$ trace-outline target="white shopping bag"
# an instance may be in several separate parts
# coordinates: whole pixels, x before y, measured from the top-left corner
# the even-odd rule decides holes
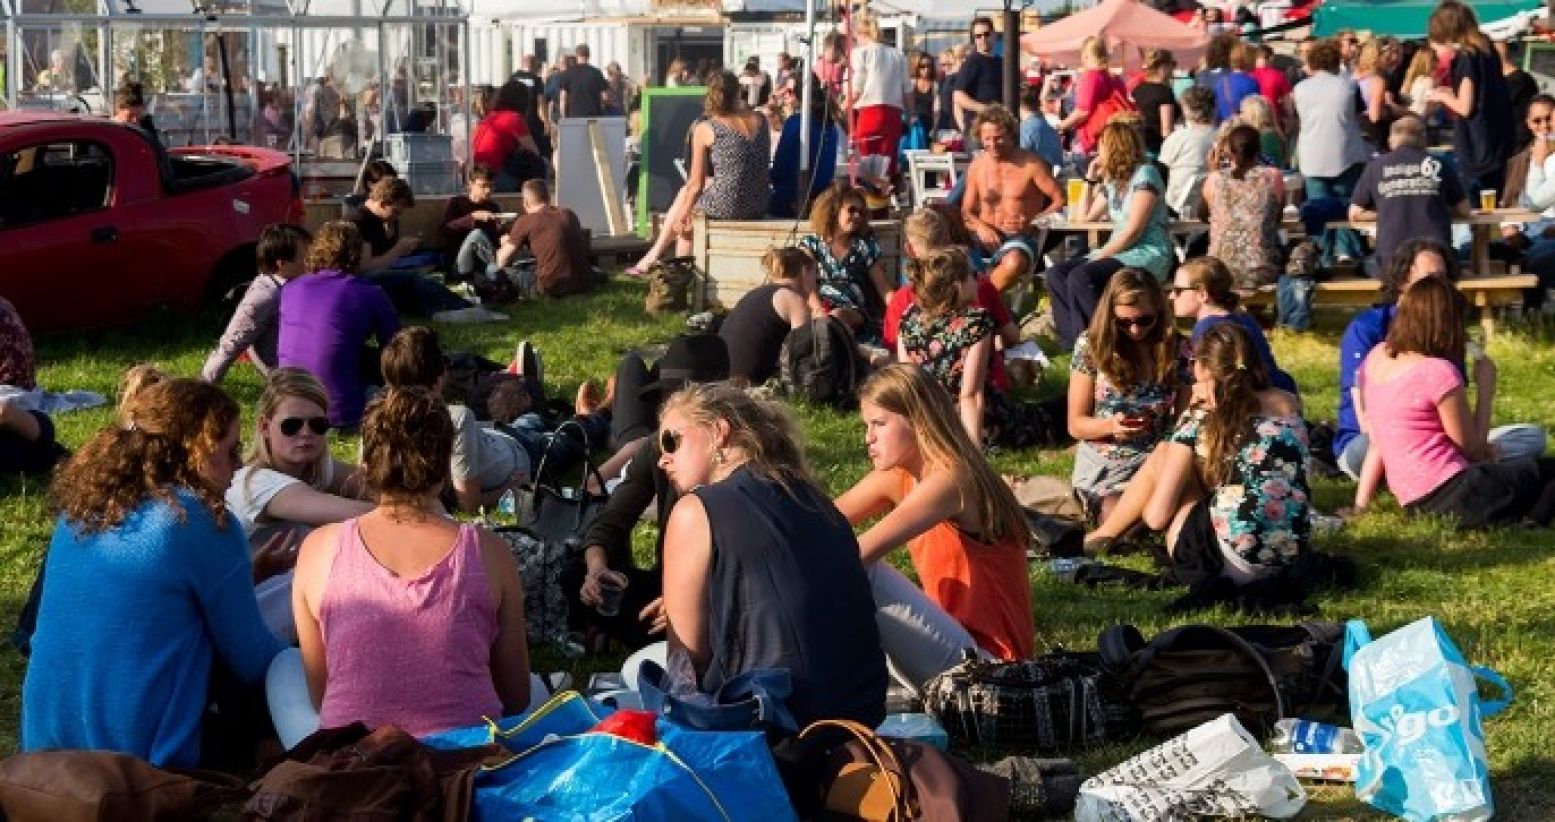
[[[1077,822],[1173,822],[1207,816],[1292,818],[1305,806],[1306,793],[1290,770],[1267,755],[1233,715],[1228,713],[1132,758],[1083,783],[1076,807]]]

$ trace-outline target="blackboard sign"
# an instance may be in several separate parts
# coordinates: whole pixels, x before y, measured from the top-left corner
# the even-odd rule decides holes
[[[641,103],[640,178],[636,203],[638,232],[646,236],[651,230],[650,213],[667,211],[685,181],[674,161],[683,159],[689,174],[690,160],[687,150],[689,130],[703,113],[706,87],[644,88]]]
[[[1534,77],[1541,91],[1548,92],[1555,86],[1555,44],[1531,42],[1525,45],[1524,69]]]

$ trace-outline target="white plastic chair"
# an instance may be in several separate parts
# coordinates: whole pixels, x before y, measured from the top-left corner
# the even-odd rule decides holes
[[[958,180],[958,171],[954,156],[948,153],[936,153],[925,150],[916,150],[906,152],[914,209],[920,208],[932,201],[942,201],[948,197]],[[944,186],[928,187],[927,176],[931,172],[946,175],[942,178]]]

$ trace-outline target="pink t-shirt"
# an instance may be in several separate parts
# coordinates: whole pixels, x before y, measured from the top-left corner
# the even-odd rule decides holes
[[[1465,384],[1456,367],[1446,360],[1428,357],[1387,379],[1373,380],[1367,374],[1375,364],[1385,358],[1384,346],[1378,345],[1368,356],[1362,367],[1358,380],[1370,434],[1370,447],[1380,449],[1388,486],[1401,505],[1408,505],[1424,497],[1470,466],[1461,450],[1445,431],[1438,408],[1443,397]]]
[[[497,608],[481,558],[479,531],[472,525],[461,526],[454,546],[444,558],[415,578],[399,578],[378,562],[360,539],[357,519],[344,522],[320,607],[320,624],[326,660],[325,696],[320,711],[320,727],[339,727],[358,720],[373,728],[393,723],[415,737],[479,723],[483,717],[500,718],[503,708],[492,678],[489,655],[498,633]]]

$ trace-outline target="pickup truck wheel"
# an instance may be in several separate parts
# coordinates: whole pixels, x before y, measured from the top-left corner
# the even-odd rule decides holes
[[[253,247],[235,249],[220,260],[213,271],[207,287],[204,302],[217,308],[225,314],[230,315],[242,298],[249,284],[258,274]]]

